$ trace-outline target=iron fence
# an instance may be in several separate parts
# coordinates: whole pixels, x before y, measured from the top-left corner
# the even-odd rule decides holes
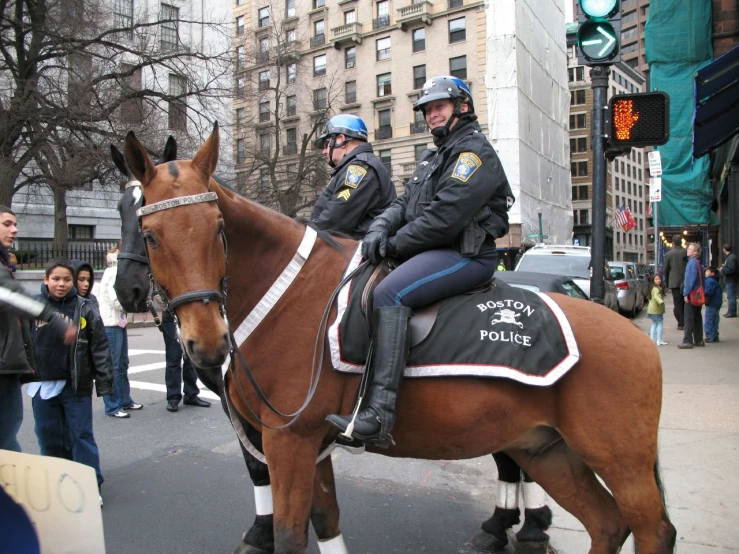
[[[18,269],[44,269],[47,262],[53,258],[64,257],[74,260],[81,260],[89,263],[96,269],[104,269],[106,265],[106,257],[109,249],[116,245],[118,241],[97,241],[79,243],[73,242],[69,243],[66,249],[55,249],[52,243],[36,243],[23,246],[11,252],[16,256]]]

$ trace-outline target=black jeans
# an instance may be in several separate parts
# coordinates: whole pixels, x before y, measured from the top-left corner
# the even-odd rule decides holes
[[[698,343],[703,341],[703,330],[702,307],[696,307],[688,303],[684,302],[684,319],[685,323],[683,343],[690,344]]]
[[[188,357],[183,357],[183,353],[176,334],[176,327],[174,321],[163,321],[162,326],[165,344],[165,355],[166,359],[165,380],[167,391],[167,401],[182,401],[182,391],[181,386],[184,378],[184,397],[186,401],[190,401],[197,397],[200,391],[197,385],[197,375]]]
[[[674,307],[673,308],[673,312],[678,324],[680,327],[684,326],[685,318],[685,304],[682,287],[671,289],[672,293]]]

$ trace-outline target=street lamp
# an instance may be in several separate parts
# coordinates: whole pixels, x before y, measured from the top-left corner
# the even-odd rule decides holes
[[[541,243],[543,243],[543,239],[544,237],[543,233],[542,218],[542,208],[541,206],[537,206],[537,210],[539,225],[539,232],[538,236],[540,244]]]

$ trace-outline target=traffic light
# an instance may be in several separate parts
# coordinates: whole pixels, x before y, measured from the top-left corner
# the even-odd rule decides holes
[[[615,147],[623,147],[652,146],[665,144],[669,138],[669,96],[664,92],[652,92],[613,96],[609,102],[608,116],[610,120],[607,126],[609,137],[608,144]]]
[[[621,0],[579,0],[578,20],[579,24],[577,38],[578,51],[581,55],[581,62],[585,65],[614,64],[620,61],[621,4]]]

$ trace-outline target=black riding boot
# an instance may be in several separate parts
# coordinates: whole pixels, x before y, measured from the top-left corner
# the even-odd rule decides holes
[[[397,397],[407,360],[410,342],[408,324],[412,313],[410,308],[399,306],[377,308],[373,313],[375,330],[373,339],[375,352],[372,364],[373,374],[364,408],[358,414],[355,421],[352,436],[360,441],[373,443],[383,447],[389,446],[395,418],[395,406]],[[332,415],[327,416],[326,421],[344,433],[352,420],[352,414],[346,416]]]

